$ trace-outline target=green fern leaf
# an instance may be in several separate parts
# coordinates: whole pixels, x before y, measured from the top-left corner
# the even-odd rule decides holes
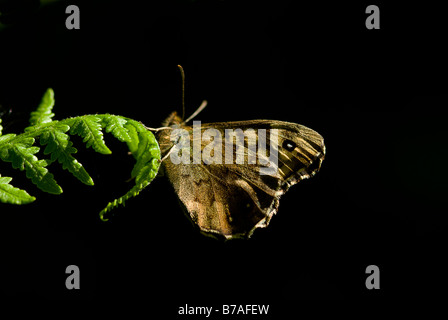
[[[55,114],[51,112],[55,102],[54,97],[54,92],[50,87],[45,93],[36,111],[32,112],[30,117],[30,121],[29,121],[32,126],[46,123],[51,122]]]
[[[16,134],[8,134],[0,136],[0,144],[2,144],[7,145],[15,136],[16,138]],[[1,150],[5,149],[5,147],[0,147],[0,151]]]
[[[92,179],[85,169],[72,155],[78,152],[76,148],[72,147],[73,143],[69,140],[69,136],[65,132],[69,131],[70,127],[67,125],[58,123],[58,124],[42,133],[40,141],[41,145],[47,145],[44,151],[44,155],[51,154],[50,162],[57,161],[62,164],[63,169],[70,172],[83,183],[89,185],[95,185]]]
[[[130,177],[134,178],[135,184],[126,194],[111,202],[100,212],[100,217],[104,220],[104,214],[120,204],[124,205],[126,200],[139,194],[156,176],[160,166],[161,153],[155,136],[139,122],[128,118],[109,114],[80,116],[59,121],[52,121],[53,115],[52,110],[54,103],[54,91],[48,89],[36,111],[31,114],[29,127],[25,128],[25,132],[19,135],[13,134],[2,135],[2,128],[0,124],[0,159],[7,162],[11,162],[14,169],[26,170],[26,176],[43,191],[54,194],[60,194],[62,190],[46,167],[51,163],[57,161],[77,178],[87,185],[93,185],[93,181],[85,169],[73,156],[77,151],[70,139],[68,133],[80,135],[87,146],[102,154],[110,154],[111,152],[104,142],[102,129],[111,134],[120,141],[126,142],[136,161]],[[14,187],[10,185],[11,177],[0,177],[0,202],[23,204],[36,200],[25,191]],[[40,145],[45,146],[44,155],[50,155],[49,159],[39,160],[35,155],[41,148],[34,146],[35,138],[40,138]]]
[[[34,154],[39,151],[39,147],[32,147],[24,143],[17,143],[8,150],[8,158],[2,160],[12,163],[13,168],[27,171],[26,172],[26,176],[38,187],[43,191],[53,194],[58,194],[62,193],[62,189],[56,182],[52,174],[45,168],[49,163],[45,160],[39,160]],[[34,140],[32,137],[26,140]]]
[[[77,134],[85,139],[82,141],[85,142],[87,147],[92,146],[94,150],[100,153],[105,154],[111,154],[110,150],[105,144],[103,137],[102,129],[101,124],[101,118],[94,115],[88,115],[69,119],[72,121],[64,121],[71,127],[70,132],[72,134]]]
[[[127,123],[127,120],[122,117],[108,114],[106,114],[106,115],[102,117],[102,127],[106,129],[104,130],[108,133],[110,133],[115,137],[122,142],[130,142],[131,138],[129,134],[127,129],[123,126]]]
[[[56,182],[52,174],[45,168],[48,164],[46,160],[38,160],[34,154],[38,152],[39,148],[37,147],[28,147],[23,144],[16,144],[6,151],[1,150],[0,157],[7,162],[12,162],[13,168],[27,171],[26,172],[26,176],[31,179],[32,182],[43,191],[54,194],[58,194],[62,193],[62,189]]]
[[[26,204],[34,201],[35,197],[29,195],[26,191],[16,188],[8,183],[13,179],[9,177],[3,177],[2,178],[0,174],[0,201],[5,203],[16,204],[20,205],[21,204]]]

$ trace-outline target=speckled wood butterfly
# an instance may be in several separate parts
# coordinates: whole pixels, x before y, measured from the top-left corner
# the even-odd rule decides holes
[[[278,209],[280,197],[293,185],[304,179],[314,176],[319,170],[325,155],[325,147],[323,137],[313,130],[299,124],[272,120],[259,120],[211,123],[202,124],[199,128],[189,125],[174,111],[164,122],[157,135],[158,141],[163,155],[162,172],[170,181],[189,217],[204,233],[228,239],[239,237],[250,237],[256,228],[266,227]],[[273,161],[267,164],[259,159],[250,158],[258,153],[253,147],[259,147],[265,144],[271,155],[276,154]],[[240,130],[245,134],[239,145],[236,139],[226,139],[217,137],[229,137],[228,133]],[[186,155],[187,161],[173,161],[173,153]],[[274,170],[267,174],[262,173],[263,168],[271,166],[275,161]],[[182,139],[186,148],[172,152]],[[212,140],[208,133],[211,129],[215,133]],[[182,131],[184,135],[174,134],[175,130]],[[199,112],[205,105],[204,103],[195,114]],[[224,160],[233,159],[233,163]],[[210,149],[211,143],[219,141],[213,145]],[[241,161],[235,161],[240,156]],[[209,161],[212,157],[216,161]],[[270,135],[271,139],[266,140]]]

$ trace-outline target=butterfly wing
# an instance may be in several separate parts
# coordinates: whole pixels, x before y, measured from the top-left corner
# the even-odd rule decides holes
[[[286,122],[267,120],[248,121],[204,124],[200,127],[201,135],[193,135],[193,127],[183,127],[189,134],[191,160],[189,164],[174,164],[169,157],[162,164],[165,174],[170,181],[192,221],[198,225],[201,231],[230,238],[239,237],[250,237],[256,228],[267,226],[271,218],[277,212],[280,197],[294,184],[315,174],[319,169],[325,155],[324,139],[316,132],[302,125]],[[250,147],[250,142],[254,142],[257,147],[260,139],[265,139],[267,151],[272,145],[270,138],[274,128],[277,132],[277,158],[278,168],[269,174],[261,174],[262,169],[271,166],[265,163],[249,163],[249,158],[256,151]],[[222,138],[220,150],[222,163],[206,161],[209,156],[219,155],[219,149],[214,149],[211,153],[209,148],[210,142],[203,138],[208,129],[213,129],[220,133]],[[226,130],[242,129],[244,133],[244,146],[237,148],[234,140],[226,139]],[[159,141],[162,151],[166,153],[173,146],[169,130],[160,135]],[[244,160],[242,164],[230,163],[226,164],[225,157],[226,150],[232,150],[234,160],[241,154]],[[202,158],[200,163],[193,163],[194,144],[199,144]]]

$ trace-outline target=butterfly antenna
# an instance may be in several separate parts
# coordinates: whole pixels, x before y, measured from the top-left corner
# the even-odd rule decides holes
[[[185,74],[183,69],[181,65],[178,65],[178,67],[181,73],[182,85],[182,119],[184,119],[185,115]]]
[[[181,65],[178,65],[178,67],[181,73],[182,81],[182,118],[180,119],[184,119],[185,117],[185,74],[183,69]],[[201,104],[200,106],[187,120],[183,121],[183,124],[187,123],[203,110],[206,106],[207,105],[207,101],[205,99]]]
[[[200,113],[207,105],[207,101],[205,100],[203,100],[203,101],[199,107],[188,119],[183,122],[184,124],[187,123]]]
[[[168,152],[163,158],[159,160],[159,163],[162,163],[165,159],[169,157],[170,155],[175,149],[174,148],[175,146],[176,145],[172,146]]]

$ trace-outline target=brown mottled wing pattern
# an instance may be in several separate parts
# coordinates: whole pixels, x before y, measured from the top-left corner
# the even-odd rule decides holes
[[[202,133],[210,127],[219,130],[224,138],[224,129],[254,129],[256,133],[260,129],[266,129],[268,140],[271,129],[278,129],[278,168],[273,175],[260,175],[261,164],[248,164],[247,160],[249,149],[243,148],[245,160],[243,164],[224,164],[224,158],[222,164],[173,164],[168,156],[162,165],[165,174],[173,186],[179,198],[185,207],[190,217],[199,227],[203,232],[221,235],[227,238],[242,237],[250,237],[255,229],[259,227],[266,227],[273,215],[277,212],[280,196],[286,192],[288,188],[301,180],[313,176],[319,169],[325,155],[325,149],[323,138],[316,132],[302,125],[285,122],[269,120],[255,120],[249,121],[201,124]],[[174,145],[170,140],[170,130],[163,130],[158,136],[163,155]],[[165,125],[179,124],[182,120],[174,114],[169,117]],[[190,138],[193,145],[192,127],[184,126],[182,128],[190,132]],[[200,141],[202,152],[208,142]],[[247,137],[244,138],[247,147]],[[269,142],[266,147],[269,151]]]

